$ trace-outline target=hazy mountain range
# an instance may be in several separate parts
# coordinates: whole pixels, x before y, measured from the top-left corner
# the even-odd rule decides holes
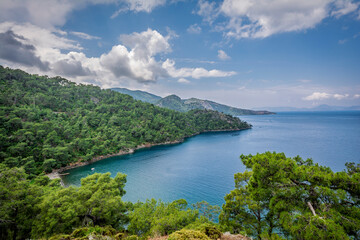
[[[311,108],[305,108],[287,107],[267,107],[264,109],[270,110],[268,111],[279,112],[298,111],[360,111],[360,106],[332,106],[324,104],[323,105],[319,105]]]
[[[186,112],[193,109],[207,109],[214,110],[235,116],[244,115],[256,115],[275,114],[269,111],[261,110],[253,110],[237,108],[217,103],[212,101],[199,99],[195,98],[186,99],[182,99],[175,95],[170,95],[163,98],[159,96],[143,91],[137,90],[131,90],[124,88],[112,88],[112,90],[125,94],[127,94],[131,96],[135,99],[151,103],[158,106],[182,112]]]

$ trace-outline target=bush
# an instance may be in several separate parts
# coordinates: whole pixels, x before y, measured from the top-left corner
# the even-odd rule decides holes
[[[222,233],[221,232],[217,227],[210,224],[204,226],[204,230],[203,230],[206,235],[210,238],[214,240],[221,238]]]
[[[182,229],[182,230],[174,232],[169,236],[168,240],[206,240],[210,240],[210,238],[203,233],[199,231],[194,230],[190,230]]]
[[[120,240],[124,238],[124,233],[117,233],[114,237],[115,240]]]
[[[126,240],[138,240],[138,236],[136,235],[131,235],[127,237],[126,236]]]
[[[199,231],[203,233],[209,237],[211,239],[215,240],[220,238],[222,234],[222,233],[214,223],[210,222],[206,222],[198,224],[195,223],[191,224],[186,227],[186,229],[190,229]]]
[[[70,235],[62,234],[58,234],[60,235],[55,235],[49,238],[49,240],[72,240],[73,238],[72,239]]]

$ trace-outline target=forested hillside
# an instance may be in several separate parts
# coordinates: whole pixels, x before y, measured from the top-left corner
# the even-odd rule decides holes
[[[245,129],[252,126],[228,115],[212,111],[205,111],[197,110],[186,113],[182,113],[158,107],[151,104],[135,100],[130,96],[109,90],[103,90],[96,86],[77,84],[60,77],[50,78],[46,76],[31,75],[19,70],[0,67],[0,163],[4,163],[9,167],[24,167],[27,174],[35,175],[43,171],[47,172],[79,160],[88,161],[95,157],[134,148],[140,145],[175,141],[201,132],[213,130],[228,130]]]

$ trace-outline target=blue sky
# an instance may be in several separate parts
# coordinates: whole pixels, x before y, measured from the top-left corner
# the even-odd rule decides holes
[[[237,107],[249,108],[289,106],[300,107],[311,107],[323,104],[342,106],[360,105],[360,2],[352,0],[271,0],[225,0],[221,1],[141,0],[2,0],[0,4],[0,64],[34,73],[52,76],[60,75],[76,82],[95,84],[103,88],[120,87],[144,90],[162,96],[176,94],[183,98],[194,97],[211,100]]]

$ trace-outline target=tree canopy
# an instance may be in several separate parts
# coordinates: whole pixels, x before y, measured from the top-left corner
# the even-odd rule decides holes
[[[241,160],[250,171],[235,174],[235,180],[236,188],[224,198],[226,202],[223,206],[223,211],[220,217],[221,222],[234,232],[244,232],[260,239],[264,236],[269,237],[276,233],[298,239],[339,239],[360,238],[360,165],[348,164],[348,171],[334,173],[330,168],[314,164],[311,159],[304,160],[299,157],[289,158],[282,153],[267,152],[262,154],[241,156]]]

